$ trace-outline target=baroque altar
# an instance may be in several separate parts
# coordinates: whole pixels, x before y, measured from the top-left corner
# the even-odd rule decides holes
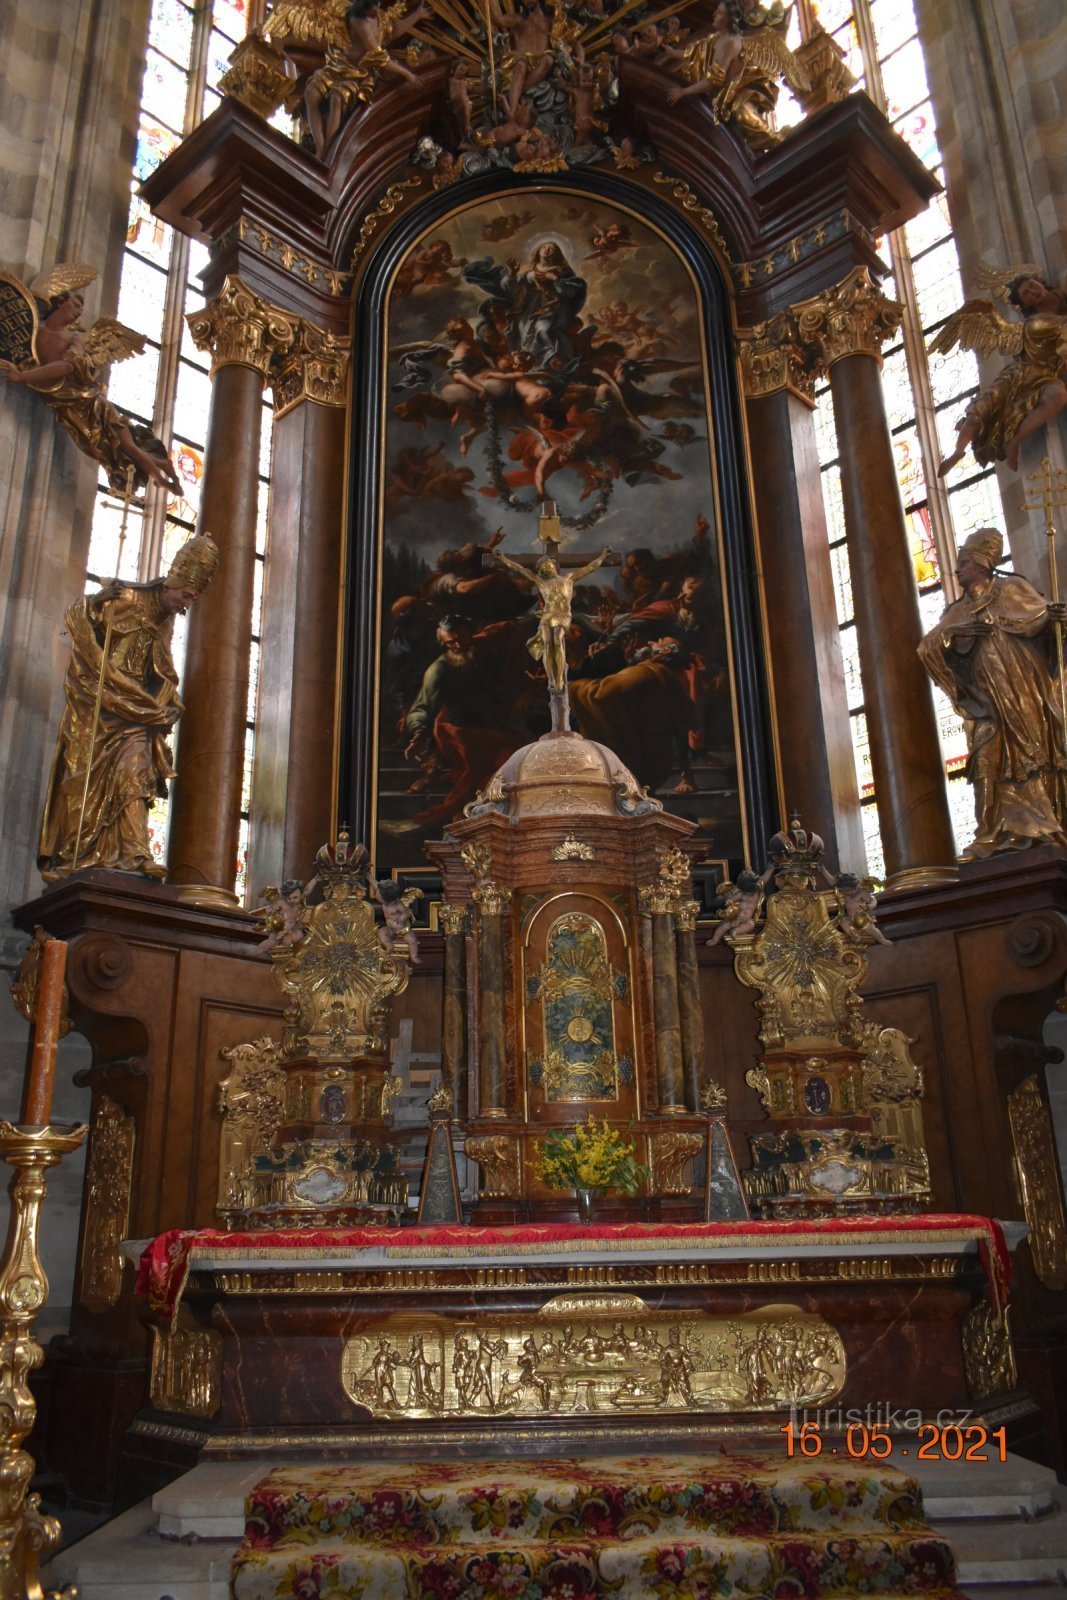
[[[1059,1294],[1067,1278],[1067,1232],[1049,1112],[1042,1027],[1067,973],[1067,868],[1054,850],[955,869],[934,713],[915,651],[920,629],[877,368],[900,311],[879,289],[877,238],[919,213],[937,186],[869,99],[747,31],[738,82],[718,82],[715,53],[634,11],[619,43],[593,19],[512,55],[497,99],[471,92],[494,44],[475,7],[435,4],[429,28],[396,14],[368,53],[367,19],[280,3],[236,64],[221,106],[148,180],[154,212],[210,249],[192,338],[211,357],[214,400],[202,515],[224,548],[218,576],[192,613],[167,886],[97,871],[72,875],[20,914],[71,940],[71,1019],[92,1042],[92,1129],[71,1337],[49,1355],[39,1438],[75,1494],[110,1504],[208,1450],[269,1447],[289,1420],[305,1441],[398,1443],[446,1424],[485,1443],[501,1419],[528,1437],[609,1415],[616,1432],[692,1412],[694,1431],[750,1426],[799,1397],[877,1395],[920,1345],[931,1357],[911,1393],[935,1409],[978,1401],[1041,1449],[1038,1415],[1067,1416]],[[862,859],[843,677],[821,646],[838,628],[825,530],[800,466],[815,459],[811,396],[829,374],[845,462],[864,460],[846,500],[858,631],[879,669],[868,716],[891,888],[878,912],[889,943],[870,963],[833,896],[804,888],[808,935],[851,979],[783,1029],[755,1003],[793,890],[781,883],[748,930],[707,942],[724,876],[737,882],[794,806],[825,830],[831,862]],[[293,882],[346,817],[400,897],[421,884],[430,912],[416,963],[382,944],[359,873],[338,875],[273,959],[233,894],[246,726],[261,390],[274,389],[270,551],[249,843],[254,885]],[[474,1238],[483,1227],[569,1228],[576,1203],[541,1182],[538,1147],[590,1113],[632,1140],[650,1179],[635,1198],[607,1198],[605,1227],[645,1227],[649,1259],[563,1231],[544,1260]],[[576,604],[565,689],[576,732],[547,710],[528,655],[527,581],[494,565],[499,522],[527,569],[537,507],[552,492],[563,508],[558,573],[575,573],[574,538],[602,521],[619,553]],[[443,1080],[429,1142],[464,1239],[420,1243],[458,1256],[378,1255],[396,1244],[336,1243],[336,1227],[399,1220],[418,1172],[417,1142],[397,1126],[391,1046],[406,1026],[413,1101]],[[119,1244],[238,1228],[192,1266],[180,1304],[141,1315]],[[703,1243],[667,1251],[663,1230],[715,1216],[707,1168],[716,1128],[758,1214],[739,1256]],[[1032,1233],[1017,1255],[1014,1358],[1004,1301],[978,1260],[984,1218],[1024,1215]],[[341,988],[277,989],[301,946]],[[788,133],[769,120],[782,77],[810,112]],[[388,1028],[352,986],[357,971],[393,994]],[[282,98],[305,119],[303,143],[265,120]],[[874,1371],[862,1352],[884,1328],[891,1359]],[[244,1391],[249,1351],[262,1358],[263,1383]],[[89,1419],[77,1440],[61,1424],[73,1404]],[[856,1214],[879,1207],[878,1226],[860,1242]],[[324,909],[353,913],[343,936]],[[903,1287],[912,1321],[893,1322]]]

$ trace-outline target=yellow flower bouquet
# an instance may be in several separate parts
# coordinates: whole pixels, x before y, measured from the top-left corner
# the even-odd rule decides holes
[[[591,1114],[586,1123],[578,1126],[571,1133],[560,1130],[550,1133],[540,1146],[539,1175],[550,1188],[563,1189],[572,1188],[581,1196],[582,1192],[600,1194],[613,1189],[630,1196],[636,1194],[642,1181],[649,1181],[649,1170],[636,1161],[633,1143],[625,1138],[605,1120],[598,1124]]]

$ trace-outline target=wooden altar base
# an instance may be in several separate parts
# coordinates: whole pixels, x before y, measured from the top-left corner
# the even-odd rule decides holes
[[[153,1337],[151,1403],[126,1434],[123,1477],[142,1494],[202,1459],[255,1457],[458,1458],[702,1448],[714,1441],[778,1430],[792,1413],[842,1437],[850,1411],[868,1426],[931,1423],[965,1413],[976,1427],[1006,1427],[1011,1448],[1034,1448],[1041,1426],[1037,1408],[1016,1386],[1007,1330],[1007,1253],[999,1226],[981,1218],[914,1216],[804,1222],[485,1229],[457,1226],[276,1236],[193,1233],[162,1235],[147,1250],[140,1277]]]

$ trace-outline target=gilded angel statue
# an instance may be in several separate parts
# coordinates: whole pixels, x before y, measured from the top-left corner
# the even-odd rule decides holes
[[[85,305],[82,290],[98,276],[94,268],[78,263],[64,263],[39,276],[28,286],[12,275],[0,273],[0,366],[8,383],[25,385],[39,394],[80,450],[102,464],[114,491],[124,491],[130,464],[140,487],[150,481],[180,494],[181,485],[164,445],[148,428],[135,423],[106,398],[106,367],[144,351],[145,338],[115,319],[103,316],[86,331],[79,322]]]
[[[715,120],[734,123],[748,142],[758,149],[774,144],[781,136],[773,126],[773,114],[778,95],[778,81],[783,78],[791,89],[805,91],[812,87],[803,66],[784,41],[787,9],[777,0],[769,4],[746,7],[740,0],[720,0],[713,14],[711,30],[701,33],[681,47],[663,46],[662,58],[677,61],[685,83],[668,91],[669,105],[689,96],[708,94]]]
[[[931,352],[948,354],[957,344],[987,357],[999,352],[1012,358],[998,376],[971,402],[958,426],[956,447],[942,462],[938,475],[945,476],[970,448],[981,465],[1004,459],[1011,469],[1017,471],[1021,442],[1049,422],[1067,405],[1064,370],[1067,359],[1067,296],[1040,276],[1038,267],[1030,265],[1006,271],[985,266],[979,269],[979,287],[992,290],[996,297],[1020,312],[1020,322],[1003,316],[991,299],[971,298],[944,323],[930,344]]]

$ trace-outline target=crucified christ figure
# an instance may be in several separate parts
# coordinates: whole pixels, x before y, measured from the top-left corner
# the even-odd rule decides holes
[[[538,591],[541,601],[538,632],[529,642],[528,649],[535,660],[542,661],[548,678],[553,732],[568,732],[570,727],[567,688],[566,642],[572,614],[572,602],[575,585],[600,567],[613,552],[606,546],[591,562],[567,575],[562,574],[554,558],[548,555],[538,561],[533,571],[497,551],[492,552],[493,558],[509,568],[524,581],[533,584]]]

